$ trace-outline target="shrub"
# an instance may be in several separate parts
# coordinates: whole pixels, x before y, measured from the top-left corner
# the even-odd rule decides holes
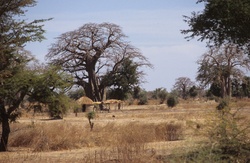
[[[138,104],[140,105],[144,105],[148,103],[147,93],[148,92],[144,91],[140,93],[139,97],[138,101],[139,99]]]
[[[86,115],[88,119],[91,131],[93,130],[94,124],[92,121],[93,118],[94,120],[95,116],[95,112],[93,111],[90,112],[86,114],[88,115]]]
[[[177,97],[171,96],[167,99],[167,103],[168,107],[175,107],[178,103],[178,101]]]
[[[71,107],[72,103],[72,102],[69,97],[68,97],[64,95],[58,95],[58,97],[51,98],[51,102],[48,105],[49,116],[54,119],[62,119],[63,117],[67,112],[70,107]]]
[[[183,129],[181,124],[169,123],[165,124],[163,124],[158,126],[157,125],[155,130],[156,134],[157,140],[174,141],[179,140],[183,138]]]
[[[185,162],[250,162],[250,128],[249,121],[247,124],[247,119],[239,115],[239,109],[234,112],[230,109],[230,105],[227,101],[223,100],[219,104],[216,108],[217,109],[214,116],[209,121],[205,136],[208,138],[209,142],[204,142],[201,147],[195,150],[188,153],[184,156],[181,156]]]

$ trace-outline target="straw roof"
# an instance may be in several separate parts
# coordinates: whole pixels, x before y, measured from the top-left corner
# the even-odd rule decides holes
[[[103,102],[107,104],[121,103],[123,102],[120,100],[114,99],[110,99]]]
[[[83,105],[83,104],[88,105],[92,105],[93,103],[93,101],[89,98],[85,96],[84,96],[80,98],[76,101],[80,104]]]

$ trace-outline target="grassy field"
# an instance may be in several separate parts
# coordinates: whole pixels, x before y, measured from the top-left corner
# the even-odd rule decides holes
[[[140,106],[135,105],[125,106],[120,110],[111,110],[111,112],[96,113],[96,117],[93,121],[94,127],[91,132],[86,113],[78,113],[77,118],[74,113],[69,113],[61,120],[50,120],[45,113],[40,113],[35,116],[30,113],[24,112],[22,118],[16,123],[11,123],[11,132],[9,140],[9,151],[0,153],[0,162],[10,163],[33,162],[39,163],[50,162],[84,162],[88,163],[97,162],[109,163],[122,162],[126,163],[171,162],[171,154],[184,154],[200,147],[203,142],[209,141],[207,137],[211,121],[213,121],[217,103],[213,101],[180,101],[177,107],[169,108],[165,105],[157,105],[155,104]],[[235,101],[230,105],[233,110],[242,109],[240,112],[244,117],[245,123],[249,123],[250,115],[250,101],[245,100]]]

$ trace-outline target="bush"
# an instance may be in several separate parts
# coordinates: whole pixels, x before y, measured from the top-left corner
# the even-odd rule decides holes
[[[144,91],[140,93],[139,98],[138,104],[140,105],[144,105],[148,103],[147,93],[148,92]]]
[[[155,133],[156,131],[157,140],[174,141],[179,140],[183,138],[183,129],[181,124],[169,123],[165,124],[164,124],[157,126],[156,125]]]
[[[71,108],[72,104],[72,102],[69,97],[68,97],[64,95],[58,95],[58,97],[56,97],[52,98],[50,103],[48,105],[49,116],[54,119],[62,119],[65,114],[67,113],[69,108]]]
[[[167,103],[168,107],[175,107],[178,103],[178,101],[177,97],[171,96],[167,99]]]
[[[93,130],[94,124],[92,121],[95,117],[95,115],[96,115],[94,111],[90,111],[92,112],[87,113],[86,117],[88,118],[89,123],[91,131]]]
[[[207,130],[205,132],[209,142],[204,142],[201,147],[195,150],[188,153],[184,156],[179,156],[186,162],[246,162],[250,162],[250,127],[249,123],[246,123],[247,119],[239,115],[239,109],[233,112],[230,108],[229,104],[226,100],[222,100],[216,108],[215,114],[209,121]]]

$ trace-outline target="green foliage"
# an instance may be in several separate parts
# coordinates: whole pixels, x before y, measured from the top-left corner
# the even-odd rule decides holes
[[[0,145],[0,151],[7,151],[8,139],[10,130],[9,123],[9,117],[12,121],[19,116],[16,114],[18,107],[23,100],[25,96],[29,93],[32,84],[30,76],[32,76],[25,69],[29,61],[33,60],[32,59],[24,48],[27,42],[38,41],[42,41],[44,38],[43,33],[44,35],[43,25],[40,24],[47,20],[42,19],[29,22],[22,18],[25,14],[27,7],[31,7],[36,4],[36,0],[28,0],[24,1],[16,0],[0,0],[0,29],[1,33],[0,42],[0,85],[0,108],[2,123],[2,135]],[[23,70],[25,72],[22,74]]]
[[[244,78],[240,80],[238,79],[234,79],[232,82],[232,96],[235,97],[250,97],[250,77],[246,76]]]
[[[207,94],[208,98],[210,96],[222,97],[221,90],[221,86],[220,85],[216,83],[212,83],[209,89],[209,93]]]
[[[118,99],[120,100],[124,100],[127,98],[127,94],[129,93],[133,93],[132,91],[139,83],[139,77],[138,69],[139,65],[138,65],[134,62],[128,58],[126,58],[119,64],[117,64],[116,70],[115,72],[113,71],[108,72],[103,78],[102,83],[107,86],[110,86],[109,93],[110,98]]]
[[[205,9],[201,12],[192,12],[192,15],[190,17],[186,16],[184,17],[184,21],[189,25],[190,29],[182,30],[182,34],[191,34],[185,38],[191,38],[198,37],[200,41],[206,40],[210,43],[214,43],[216,45],[220,45],[224,43],[235,43],[241,46],[249,46],[249,41],[250,35],[249,31],[250,21],[249,22],[250,14],[250,0],[238,0],[236,4],[234,0],[199,0],[198,3],[205,2]]]
[[[141,91],[141,88],[139,86],[135,86],[133,90],[133,97],[134,99],[138,99]]]
[[[138,105],[144,105],[148,103],[148,101],[147,92],[145,91],[141,91],[140,95],[139,93],[139,98]]]
[[[80,89],[72,90],[67,93],[69,97],[75,100],[76,100],[82,97],[83,96],[85,96],[85,93],[83,89],[81,87]]]
[[[89,123],[91,132],[93,130],[94,124],[92,121],[95,117],[96,115],[94,111],[90,111],[92,112],[87,113],[86,118],[87,116]]]
[[[123,90],[119,88],[112,88],[114,89],[110,88],[107,92],[107,98],[110,99],[115,99],[124,100],[128,98],[128,91],[127,93],[123,92]]]
[[[71,101],[72,102],[69,98],[69,97],[63,94],[59,94],[59,95],[51,97],[49,102],[47,102],[49,110],[49,115],[54,119],[62,119],[63,117],[63,115],[65,115],[69,109],[69,107],[70,109],[72,105]]]
[[[45,67],[44,69],[40,69],[40,72],[35,74],[34,78],[32,80],[34,86],[31,92],[29,97],[29,101],[37,101],[48,105],[49,109],[49,113],[52,118],[59,118],[63,116],[66,112],[70,105],[69,97],[66,97],[65,93],[71,86],[72,80],[71,76],[60,71],[60,69],[50,66],[52,67]]]
[[[88,112],[86,116],[88,119],[89,120],[90,120],[94,119],[96,114],[95,113],[94,111],[89,111],[91,112]]]
[[[196,86],[192,86],[189,90],[189,96],[193,98],[195,98],[198,94],[198,90]]]
[[[168,93],[165,88],[156,88],[152,93],[152,98],[156,99],[160,99],[160,102],[161,104],[167,99]]]
[[[171,108],[176,106],[178,103],[178,98],[174,96],[170,96],[169,98],[168,96],[167,103],[168,107],[172,107]]]

